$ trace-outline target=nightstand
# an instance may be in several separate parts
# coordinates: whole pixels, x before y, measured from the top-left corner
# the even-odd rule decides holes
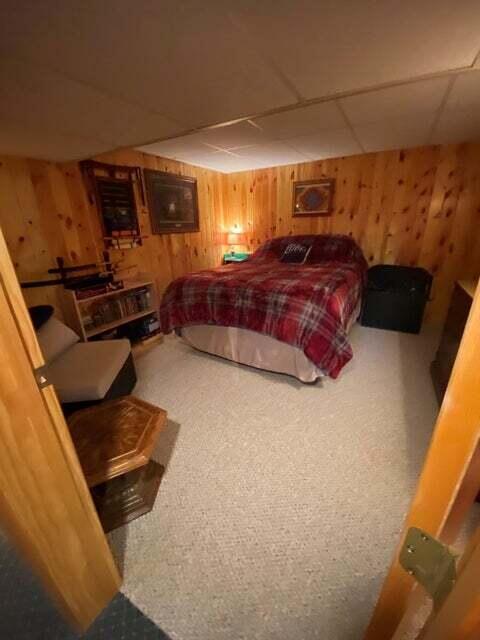
[[[248,252],[242,253],[239,252],[235,253],[228,253],[224,254],[223,259],[223,264],[238,263],[248,260],[251,255],[251,253],[246,253]]]

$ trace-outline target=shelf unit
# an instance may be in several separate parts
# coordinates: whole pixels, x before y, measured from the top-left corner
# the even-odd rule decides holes
[[[154,315],[158,320],[158,301],[155,286],[152,280],[145,278],[139,278],[135,280],[125,280],[123,288],[79,300],[73,290],[64,290],[65,296],[64,312],[67,322],[80,336],[83,341],[87,341],[131,322]],[[94,323],[95,310],[100,317],[102,308],[117,317],[101,322],[97,318]],[[140,299],[142,304],[147,304],[146,308],[137,308],[140,304]],[[129,306],[133,308],[131,312],[127,311]],[[138,297],[143,290],[143,298]],[[130,297],[130,302],[125,301]]]
[[[130,322],[137,320],[152,314],[156,313],[154,309],[150,308],[141,312],[129,315],[119,319],[85,331],[87,339],[100,334],[106,332]]]

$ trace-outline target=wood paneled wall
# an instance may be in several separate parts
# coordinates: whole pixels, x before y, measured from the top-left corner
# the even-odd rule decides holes
[[[375,153],[227,175],[129,150],[119,151],[96,158],[107,163],[147,167],[197,177],[201,232],[189,234],[151,235],[148,212],[138,198],[141,230],[146,236],[143,247],[123,252],[112,252],[113,258],[123,257],[124,264],[154,274],[160,294],[171,279],[190,271],[219,265],[225,248],[218,244],[218,233],[238,224],[246,230],[251,249],[272,236],[294,233],[327,232],[352,234],[362,247],[370,264],[385,263],[423,266],[434,273],[433,302],[429,305],[428,318],[439,323],[444,318],[454,281],[458,278],[472,278],[480,275],[480,143]],[[97,211],[89,204],[77,163],[59,164],[24,159],[4,158],[0,160],[0,220],[20,279],[45,278],[47,269],[55,265],[55,256],[65,256],[71,265],[100,259],[103,246]],[[323,176],[336,178],[333,216],[326,218],[292,219],[292,181]],[[60,288],[51,287],[26,291],[29,304],[50,301],[58,307]]]
[[[300,233],[350,233],[360,244],[370,264],[382,263],[423,266],[435,275],[432,299],[427,312],[430,320],[442,322],[446,312],[454,281],[459,278],[477,277],[480,273],[480,144],[425,147],[402,151],[389,151],[239,173],[224,176],[223,202],[227,227],[239,223],[247,232],[252,249],[272,236]],[[294,180],[312,179],[320,177],[336,178],[333,216],[329,217],[312,217],[301,219],[292,217],[292,184]]]
[[[42,279],[47,277],[48,268],[54,267],[56,256],[64,256],[69,266],[101,260],[103,245],[99,219],[96,207],[89,204],[83,180],[77,163],[62,164],[9,157],[0,159],[0,222],[20,280]],[[125,150],[99,156],[97,160],[113,164],[139,166],[196,177],[197,181],[201,229],[199,233],[184,234],[152,235],[148,211],[137,194],[141,232],[146,236],[141,247],[121,252],[112,250],[111,255],[114,260],[121,258],[124,266],[133,266],[132,272],[124,274],[132,275],[135,270],[154,274],[160,294],[172,279],[190,271],[220,265],[223,248],[218,243],[218,233],[223,223],[222,192],[222,174],[169,160],[165,160],[133,150]],[[28,304],[52,303],[61,316],[61,286],[23,290]]]

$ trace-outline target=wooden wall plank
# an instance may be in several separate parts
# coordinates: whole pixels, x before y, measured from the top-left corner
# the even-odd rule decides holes
[[[386,263],[425,267],[434,273],[433,301],[427,307],[427,319],[438,324],[443,323],[455,279],[480,276],[480,240],[477,229],[480,218],[480,144],[463,144],[374,153],[226,175],[223,180],[224,188],[223,200],[226,226],[245,222],[249,235],[249,244],[253,248],[270,237],[298,233],[342,233],[352,235],[361,245],[370,264]],[[333,216],[302,219],[292,217],[292,181],[332,176],[337,180]],[[247,218],[243,214],[242,194],[246,191],[253,191],[253,200],[247,206]]]
[[[62,256],[71,265],[101,260],[103,245],[100,221],[95,205],[90,203],[78,163],[58,164],[42,161],[0,157],[0,220],[19,279],[26,280],[46,278],[48,269],[55,266],[55,257]],[[137,271],[152,273],[160,295],[171,280],[189,271],[219,265],[224,248],[218,242],[218,234],[223,223],[223,195],[222,174],[170,160],[161,159],[135,150],[122,150],[102,155],[96,159],[108,163],[151,168],[196,177],[198,182],[198,192],[201,224],[199,233],[162,235],[152,235],[148,208],[142,204],[138,187],[135,188],[139,214],[140,229],[145,236],[143,246],[132,250],[110,252],[113,260],[122,260],[122,266],[133,268],[125,275],[132,275]],[[24,290],[28,305],[46,303],[54,305],[59,316],[63,317],[61,287],[47,287]]]
[[[360,243],[370,264],[385,263],[423,266],[435,273],[433,300],[427,310],[427,318],[438,323],[443,322],[454,280],[480,276],[480,237],[476,231],[480,218],[480,144],[466,144],[375,153],[258,170],[226,175],[129,149],[112,152],[96,158],[104,162],[157,169],[197,177],[200,214],[200,232],[191,234],[152,235],[148,208],[142,205],[136,188],[141,230],[146,236],[143,246],[134,250],[112,252],[113,259],[123,259],[125,266],[154,274],[160,295],[172,279],[190,271],[219,265],[226,247],[219,244],[220,233],[238,225],[247,232],[249,249],[253,249],[270,237],[295,233],[349,233]],[[58,255],[63,255],[70,264],[100,258],[103,247],[97,209],[89,203],[77,163],[57,165],[47,162],[5,158],[0,160],[0,220],[20,279],[42,276]],[[302,219],[292,217],[292,184],[294,180],[333,177],[337,180],[333,216]],[[61,299],[54,288],[27,291],[26,298],[32,304],[47,301],[58,306]]]

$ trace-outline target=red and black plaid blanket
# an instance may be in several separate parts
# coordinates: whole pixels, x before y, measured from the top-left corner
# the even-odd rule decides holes
[[[366,264],[360,250],[351,239],[340,236],[328,236],[329,241],[347,245],[348,250],[328,252],[314,245],[311,252],[313,262],[302,265],[284,264],[278,259],[289,242],[318,242],[326,236],[296,236],[285,238],[278,238],[266,243],[246,262],[193,273],[177,279],[170,284],[164,295],[160,310],[161,327],[164,333],[170,333],[173,329],[196,324],[208,324],[239,327],[266,334],[303,350],[305,354],[323,373],[335,378],[353,355],[347,336],[347,330],[360,303],[366,268]]]

